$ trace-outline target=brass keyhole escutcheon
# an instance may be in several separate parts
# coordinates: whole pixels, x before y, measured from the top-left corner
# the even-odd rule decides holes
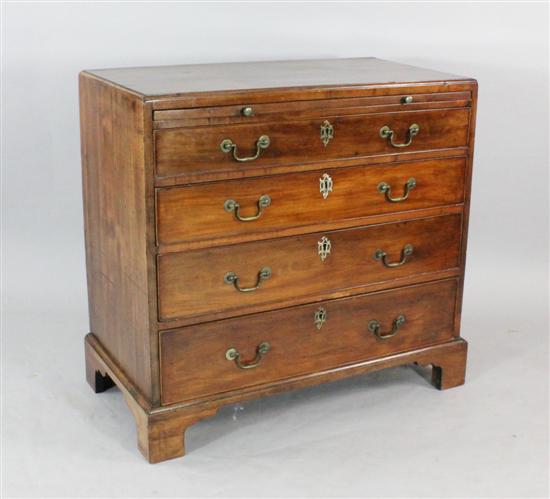
[[[329,174],[326,173],[325,172],[319,180],[320,184],[319,190],[323,197],[323,199],[327,199],[328,195],[333,191],[333,180]]]
[[[318,254],[322,262],[324,262],[329,255],[331,251],[331,243],[330,239],[324,236],[318,241]]]
[[[320,133],[320,137],[325,147],[327,147],[329,143],[334,137],[334,128],[332,124],[327,120],[325,120],[321,126]]]
[[[314,313],[314,324],[318,331],[319,330],[320,330],[327,320],[327,318],[328,318],[326,309],[323,307],[319,307]]]

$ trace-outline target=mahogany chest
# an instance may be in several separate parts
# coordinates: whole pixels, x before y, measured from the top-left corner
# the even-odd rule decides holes
[[[117,384],[136,419],[139,448],[151,463],[184,455],[184,430],[196,421],[214,415],[221,405],[409,363],[433,366],[433,382],[440,390],[464,383],[467,343],[459,336],[466,247],[477,94],[476,80],[370,58],[348,59],[87,70],[80,74],[80,102],[86,249],[91,333],[85,339],[87,380],[97,393]]]

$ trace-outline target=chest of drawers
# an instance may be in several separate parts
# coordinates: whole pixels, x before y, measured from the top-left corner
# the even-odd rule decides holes
[[[431,365],[434,385],[443,390],[464,383],[467,344],[459,335],[466,246],[477,95],[475,80],[370,58],[135,68],[85,71],[80,74],[81,129],[86,248],[91,333],[85,339],[87,380],[97,393],[117,384],[136,419],[139,449],[152,463],[184,455],[184,429],[224,405],[403,364]]]

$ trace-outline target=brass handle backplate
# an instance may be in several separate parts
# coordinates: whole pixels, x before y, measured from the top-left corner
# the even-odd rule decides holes
[[[385,139],[389,139],[390,144],[394,147],[399,148],[407,147],[412,144],[413,138],[415,136],[419,133],[420,129],[419,124],[410,124],[408,131],[408,135],[407,142],[403,143],[394,143],[394,131],[388,126],[383,126],[380,130],[380,136]]]
[[[261,135],[256,142],[256,152],[253,156],[247,157],[238,157],[237,152],[237,145],[230,139],[224,139],[220,144],[220,149],[225,153],[231,153],[234,159],[239,162],[245,162],[254,160],[258,158],[264,150],[268,148],[270,144],[270,138],[266,135]]]
[[[378,186],[378,191],[384,194],[387,201],[395,203],[405,201],[408,197],[411,189],[416,188],[416,182],[415,178],[410,177],[407,181],[404,186],[404,191],[403,196],[399,197],[392,197],[391,192],[391,186],[385,182],[381,182]]]
[[[398,267],[402,265],[406,262],[408,257],[413,254],[414,248],[412,244],[406,244],[403,248],[401,252],[401,257],[400,261],[396,262],[388,262],[387,257],[387,253],[380,249],[377,249],[374,255],[374,259],[382,261],[383,265],[389,268],[393,268]]]
[[[241,361],[240,352],[235,348],[230,348],[226,351],[225,355],[226,359],[230,361],[234,361],[238,368],[243,369],[249,369],[257,367],[260,363],[262,359],[263,355],[269,352],[271,345],[267,342],[263,342],[257,345],[255,358],[249,361]]]
[[[271,199],[269,195],[262,195],[257,202],[257,207],[258,209],[256,215],[245,217],[240,215],[240,204],[233,199],[229,199],[225,201],[224,206],[225,211],[230,213],[234,213],[235,218],[240,221],[243,222],[253,221],[259,219],[263,213],[265,208],[271,205]]]
[[[252,287],[244,287],[244,288],[240,286],[240,279],[235,272],[227,272],[224,277],[224,282],[227,284],[233,284],[235,288],[240,292],[251,292],[257,290],[262,282],[270,278],[272,274],[272,270],[268,267],[264,267],[258,272],[256,284]]]
[[[368,328],[378,339],[383,340],[390,338],[396,335],[401,326],[407,321],[404,315],[400,314],[394,320],[392,324],[392,328],[390,332],[385,334],[381,333],[381,323],[377,320],[371,320],[368,324]]]

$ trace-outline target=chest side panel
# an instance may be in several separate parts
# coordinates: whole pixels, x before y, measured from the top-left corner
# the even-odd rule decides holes
[[[138,98],[81,73],[80,80],[80,102],[83,188],[90,325],[92,332],[144,396],[150,399],[153,394],[150,351],[149,306],[147,247],[147,235],[146,178],[144,154],[144,119],[142,102]]]

